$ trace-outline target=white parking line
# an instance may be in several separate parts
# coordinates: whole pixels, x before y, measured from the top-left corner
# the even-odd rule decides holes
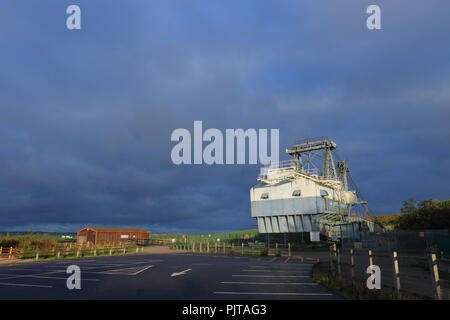
[[[0,285],[11,286],[17,286],[28,287],[32,287],[49,288],[54,288],[51,286],[40,285],[24,284],[8,283],[0,283]]]
[[[135,271],[136,268],[140,268],[138,267],[131,267],[118,269],[112,270],[107,270],[97,273],[108,274],[113,274],[132,275],[136,275],[146,270],[151,267],[153,267],[153,265],[149,265],[151,266],[147,266],[142,269],[135,272],[131,272],[131,271]],[[133,270],[130,270],[131,269]]]
[[[45,276],[37,274],[33,275],[29,275],[11,274],[0,274],[2,276],[10,276],[7,278],[2,278],[1,280],[11,279],[18,278],[35,278],[50,279],[67,280],[67,277],[59,277]],[[99,281],[99,279],[91,279],[81,278],[82,281]]]
[[[292,264],[289,263],[285,264],[265,264],[253,265],[249,267],[258,268],[275,268],[273,267],[282,268],[293,268],[306,267],[310,267],[314,265],[310,264]]]
[[[310,278],[310,276],[302,276],[284,275],[231,275],[234,277],[266,277],[271,278],[269,277],[278,278]]]
[[[215,294],[236,295],[281,295],[302,296],[331,296],[334,294],[328,293],[294,293],[276,292],[270,293],[272,292],[212,292]]]
[[[312,267],[313,266],[305,265],[300,265],[296,267],[295,266],[287,265],[271,265],[267,266],[250,266],[251,268],[266,269],[274,269],[287,270],[287,268],[293,268],[297,269],[297,270],[302,268],[307,269],[311,269]]]
[[[241,271],[250,272],[287,272],[306,273],[304,272],[308,273],[311,271],[309,270],[258,270],[248,269],[244,269]]]
[[[223,284],[235,284],[254,285],[286,285],[305,286],[316,286],[319,284],[315,283],[300,283],[282,282],[220,282]]]
[[[138,271],[139,272],[135,272],[134,274],[131,275],[136,275],[152,267],[153,267],[153,265],[149,265],[151,266],[148,266],[144,268],[143,269]]]

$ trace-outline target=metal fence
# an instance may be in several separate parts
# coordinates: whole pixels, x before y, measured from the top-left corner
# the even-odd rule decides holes
[[[292,255],[293,247],[290,243],[285,244],[274,243],[270,246],[265,243],[259,242],[247,242],[235,243],[198,241],[200,242],[189,242],[177,242],[172,245],[172,249],[189,251],[194,253],[209,254],[238,255],[281,256],[286,256],[290,257]]]
[[[332,245],[330,248],[330,270],[332,274],[339,278],[349,280],[366,282],[371,273],[367,268],[371,265],[375,265],[380,267],[382,289],[392,290],[399,298],[418,299],[428,298],[433,299],[450,299],[450,259],[445,258],[440,254],[425,251],[421,254],[403,253],[394,250],[389,252],[385,251],[378,251],[362,249],[356,249],[342,250]]]
[[[388,252],[393,251],[408,253],[421,253],[425,251],[441,253],[450,255],[450,236],[447,230],[395,230],[393,231],[389,231],[373,233],[369,233],[364,239],[356,241],[351,239],[339,239],[338,243],[338,247],[344,250],[355,248],[357,249],[362,248]]]

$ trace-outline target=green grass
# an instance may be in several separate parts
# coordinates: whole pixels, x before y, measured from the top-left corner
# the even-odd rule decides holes
[[[375,289],[371,290],[367,288],[366,283],[361,281],[352,281],[349,279],[339,279],[330,272],[329,267],[329,262],[318,262],[313,268],[313,281],[323,285],[330,289],[334,293],[347,299],[354,300],[395,300],[428,299],[430,298],[409,294],[411,293],[402,292],[398,296],[393,288],[383,287],[380,289]]]
[[[233,232],[215,233],[211,233],[185,234],[187,237],[187,241],[192,241],[196,242],[201,241],[208,241],[213,242],[219,239],[223,242],[230,242],[234,240],[247,240],[252,241],[252,239],[259,234],[257,229],[246,230]],[[156,234],[152,234],[152,238],[157,239],[167,240],[172,239],[176,239],[176,241],[181,243],[185,240],[182,238],[183,234]],[[244,239],[245,235],[249,235],[249,239]]]
[[[21,234],[8,233],[0,235],[0,247],[11,247],[18,248],[24,250],[33,249],[37,248],[48,249],[56,246],[61,239],[60,235],[51,234],[33,233]]]

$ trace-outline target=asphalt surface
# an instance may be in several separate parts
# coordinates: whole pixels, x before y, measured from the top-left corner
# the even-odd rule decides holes
[[[0,266],[0,299],[153,299],[176,300],[292,300],[320,300],[341,299],[322,286],[312,282],[311,276],[313,263],[281,257],[211,256],[184,254],[139,254],[82,258],[78,259],[66,259]],[[78,265],[81,271],[81,289],[68,289],[66,282],[69,275],[66,271],[69,265]]]

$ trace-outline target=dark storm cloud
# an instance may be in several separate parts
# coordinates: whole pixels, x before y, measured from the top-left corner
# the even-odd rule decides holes
[[[365,11],[370,1],[322,1],[310,2],[288,1],[151,1],[115,2],[97,1],[79,1],[83,16],[81,32],[65,30],[65,10],[71,1],[48,1],[32,2],[2,1],[0,8],[1,113],[0,124],[0,229],[73,230],[83,225],[144,226],[156,231],[214,231],[250,228],[256,224],[249,217],[249,187],[255,183],[258,166],[174,166],[170,160],[170,133],[177,128],[192,128],[194,120],[203,120],[204,128],[280,128],[281,149],[302,137],[328,135],[337,141],[341,156],[349,158],[353,176],[377,214],[398,212],[402,200],[412,196],[418,198],[448,198],[450,172],[445,161],[448,157],[450,86],[450,45],[447,40],[449,4],[439,1],[412,3],[407,1],[381,2],[384,29],[374,33],[365,28]]]

